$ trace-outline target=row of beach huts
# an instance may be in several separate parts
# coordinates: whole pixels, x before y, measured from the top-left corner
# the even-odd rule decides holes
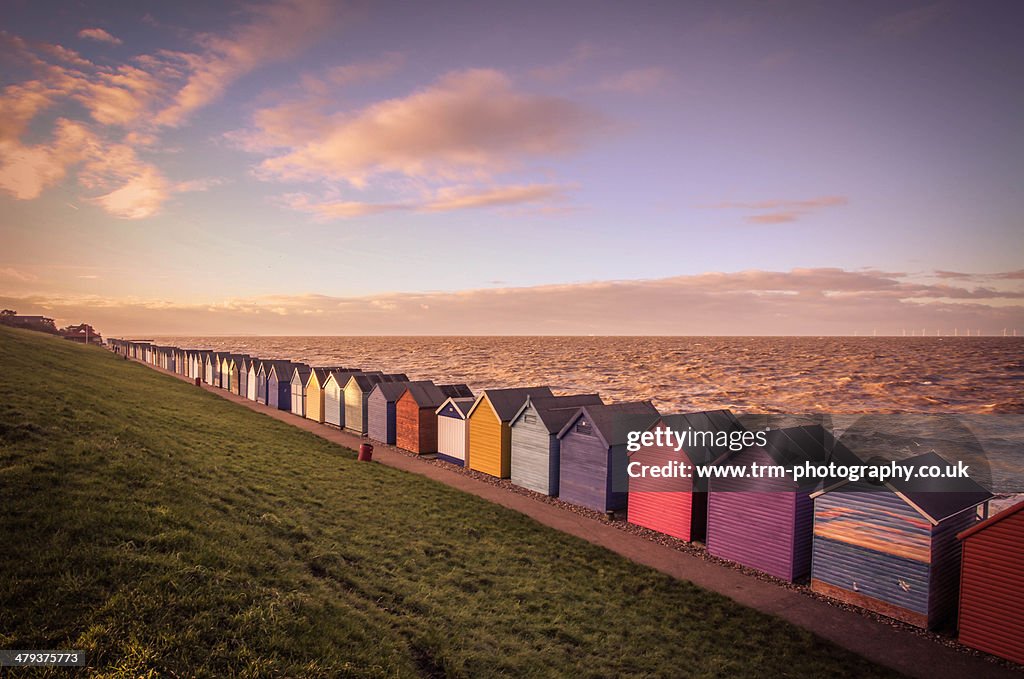
[[[944,629],[957,626],[961,643],[1024,665],[1024,502],[988,517],[989,492],[969,479],[942,479],[942,485],[896,479],[880,485],[842,480],[808,489],[784,478],[717,478],[698,488],[690,478],[629,478],[624,472],[629,461],[657,467],[680,458],[674,446],[647,446],[627,454],[626,431],[659,429],[734,432],[744,427],[728,410],[666,416],[647,401],[606,404],[598,394],[555,395],[549,387],[486,389],[475,395],[466,384],[442,384],[353,367],[314,367],[288,360],[263,360],[245,354],[155,345],[146,341],[107,340],[113,351],[275,408],[415,453],[436,457],[582,507],[608,513],[626,510],[629,522],[689,542],[703,542],[710,554],[791,582],[809,581],[814,591],[923,628]],[[722,454],[721,448],[683,449],[690,464],[783,465],[797,461],[852,463],[857,458],[821,426],[802,426],[767,431],[765,443]],[[946,461],[932,451],[900,462],[909,467],[946,466]]]

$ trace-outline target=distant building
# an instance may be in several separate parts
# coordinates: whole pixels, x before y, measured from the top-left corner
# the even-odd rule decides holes
[[[59,333],[64,339],[85,344],[102,344],[103,340],[101,335],[93,329],[91,325],[87,324],[79,324],[81,325],[69,326],[60,330]]]
[[[52,318],[41,316],[36,316],[18,315],[14,310],[4,309],[0,314],[0,323],[7,326],[37,331],[53,334],[59,334]]]

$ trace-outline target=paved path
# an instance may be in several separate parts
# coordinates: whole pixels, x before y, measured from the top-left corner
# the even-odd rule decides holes
[[[901,628],[896,628],[794,591],[656,543],[599,521],[410,456],[374,441],[373,459],[383,464],[427,477],[525,514],[543,524],[609,549],[633,561],[653,568],[674,577],[723,594],[743,605],[777,616],[871,660],[911,676],[926,679],[1001,677],[1022,678],[1024,674],[955,650]],[[355,449],[367,439],[247,399],[204,383],[202,388],[257,412],[306,430],[345,447]],[[143,363],[148,367],[190,381],[180,375]]]

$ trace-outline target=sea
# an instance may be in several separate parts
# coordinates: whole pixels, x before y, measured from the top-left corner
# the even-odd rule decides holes
[[[386,336],[164,336],[148,338],[159,344],[245,353],[263,358],[288,359],[314,365],[333,365],[406,373],[411,380],[430,379],[438,383],[467,383],[476,393],[485,388],[546,385],[558,394],[599,392],[606,402],[649,400],[665,414],[727,408],[748,418],[764,418],[772,427],[818,421],[828,426],[857,452],[898,459],[929,450],[972,461],[988,488],[1005,495],[1024,493],[1024,337],[720,337]]]

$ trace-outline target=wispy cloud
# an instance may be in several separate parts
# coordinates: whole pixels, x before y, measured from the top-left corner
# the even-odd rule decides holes
[[[827,208],[843,206],[849,202],[847,197],[834,195],[798,200],[775,199],[758,201],[726,201],[706,206],[715,209],[731,209],[758,212],[746,216],[744,220],[756,224],[778,224],[796,221],[810,213]]]
[[[179,125],[195,111],[217,99],[230,84],[264,64],[280,61],[294,55],[331,28],[332,4],[326,0],[284,0],[279,2],[253,7],[251,21],[223,36],[210,34],[199,36],[198,41],[202,49],[199,53],[180,55],[189,71],[186,83],[177,93],[168,107],[157,113],[155,120],[157,124],[174,126]]]
[[[78,36],[80,38],[117,45],[121,45],[123,41],[101,28],[95,27],[93,28],[86,28],[79,31]]]
[[[588,62],[592,60],[599,54],[600,50],[591,43],[583,42],[574,47],[567,57],[555,63],[538,67],[530,71],[530,76],[542,82],[549,84],[556,84],[564,81],[574,74]]]
[[[660,67],[647,67],[649,68],[632,69],[616,75],[608,77],[600,82],[596,89],[605,91],[634,94],[646,94],[662,88],[671,80],[671,75],[668,70]]]
[[[953,7],[947,0],[942,0],[938,2],[930,3],[884,16],[874,24],[874,29],[876,33],[893,37],[906,37],[916,35],[929,26],[945,19],[952,13]]]
[[[530,184],[482,187],[472,186],[459,186],[445,187],[417,199],[404,202],[377,203],[347,200],[317,198],[305,193],[291,193],[280,197],[279,203],[289,208],[309,214],[321,221],[353,218],[398,211],[423,212],[443,212],[466,209],[553,203],[565,201],[572,186],[545,184]]]

